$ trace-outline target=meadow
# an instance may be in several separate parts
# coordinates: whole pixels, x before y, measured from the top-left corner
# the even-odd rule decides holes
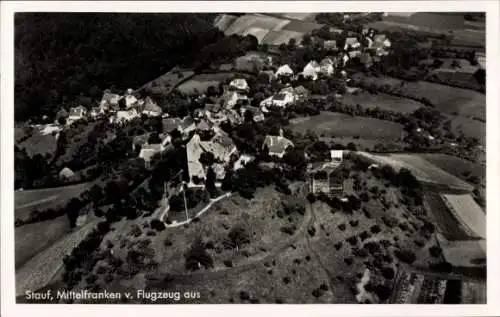
[[[185,94],[191,95],[195,95],[199,93],[205,93],[207,89],[211,86],[217,87],[220,83],[234,76],[234,73],[215,73],[211,74],[200,74],[196,75],[185,82],[184,82],[177,87],[179,91]]]
[[[409,99],[399,97],[383,93],[372,94],[367,91],[361,90],[357,92],[352,94],[347,94],[342,97],[342,102],[349,105],[355,105],[359,104],[363,109],[371,109],[378,108],[382,110],[392,111],[402,113],[411,113],[420,108],[425,106],[419,102]]]

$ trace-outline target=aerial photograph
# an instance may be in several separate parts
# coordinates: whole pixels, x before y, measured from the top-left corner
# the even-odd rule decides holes
[[[207,13],[19,12],[14,15],[14,206],[15,285],[16,303],[25,304],[486,304],[486,12],[381,12]]]

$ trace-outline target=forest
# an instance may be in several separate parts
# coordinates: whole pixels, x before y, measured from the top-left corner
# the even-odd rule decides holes
[[[75,102],[88,106],[100,99],[103,90],[108,88],[122,91],[128,88],[135,88],[160,75],[176,65],[191,64],[203,47],[216,42],[224,37],[220,31],[213,27],[213,20],[217,14],[176,13],[140,13],[23,13],[15,15],[15,121],[22,121],[47,115],[52,118],[62,105],[70,105]]]

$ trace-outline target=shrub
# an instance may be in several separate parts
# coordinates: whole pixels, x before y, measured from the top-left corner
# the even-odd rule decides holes
[[[381,231],[381,229],[379,225],[374,225],[370,227],[370,231],[374,234],[380,233]]]
[[[171,246],[173,244],[171,240],[168,238],[167,237],[164,241],[164,245],[167,246]]]
[[[283,278],[283,283],[285,284],[289,284],[291,280],[288,276],[287,276]]]
[[[309,235],[312,237],[314,237],[316,232],[316,229],[314,227],[310,227],[308,230]]]
[[[387,227],[392,228],[398,224],[398,222],[396,218],[391,216],[384,216],[381,218],[383,222]]]
[[[224,260],[223,263],[226,267],[233,267],[233,264],[231,260]]]
[[[343,245],[341,241],[335,244],[335,249],[338,250],[343,246],[341,245]]]
[[[354,261],[353,258],[347,257],[349,258],[345,258],[344,261],[348,266],[349,264],[349,266],[353,264]]]
[[[352,237],[348,237],[346,240],[347,242],[353,246],[357,245],[358,241],[358,240],[357,236],[350,236]]]
[[[239,293],[240,298],[242,301],[249,300],[250,298],[249,294],[245,291],[240,291],[240,295]]]
[[[322,283],[319,288],[324,291],[327,291],[328,289],[328,287],[326,283]]]
[[[353,227],[357,227],[359,225],[359,221],[357,220],[353,220],[349,221],[349,224]]]
[[[395,275],[394,270],[392,267],[383,267],[381,271],[383,277],[386,279],[392,280],[393,279]]]
[[[429,248],[429,252],[431,256],[436,257],[437,257],[441,256],[442,252],[442,249],[438,246],[434,245]]]
[[[343,224],[338,225],[338,228],[342,231],[344,231],[346,228],[346,224],[342,223]]]
[[[308,201],[312,204],[313,203],[316,201],[316,197],[313,193],[309,193],[307,196]]]
[[[413,263],[416,259],[416,257],[415,253],[409,250],[396,250],[395,253],[396,257],[400,260],[409,264]]]
[[[164,223],[161,221],[157,219],[153,219],[151,222],[151,228],[158,231],[162,231],[166,228]]]
[[[370,234],[366,231],[362,231],[364,232],[361,232],[359,236],[361,241],[364,241],[370,237]]]

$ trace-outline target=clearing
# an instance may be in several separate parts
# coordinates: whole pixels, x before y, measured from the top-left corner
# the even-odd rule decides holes
[[[176,88],[179,84],[195,75],[194,71],[190,69],[185,69],[175,68],[170,71],[159,77],[149,82],[142,86],[139,90],[144,90],[151,93],[158,92],[165,94]]]
[[[55,136],[49,134],[45,135],[41,133],[39,129],[34,129],[34,130],[31,136],[21,142],[15,144],[21,149],[25,149],[26,153],[31,157],[37,154],[47,155],[48,154],[51,158],[54,154],[56,149],[57,143]],[[19,139],[23,139],[27,135],[18,134]]]
[[[463,159],[458,157],[445,154],[433,153],[426,153],[424,154],[420,154],[420,156],[438,167],[451,174],[457,177],[461,178],[465,180],[470,176],[477,177],[480,179],[484,179],[486,175],[486,167],[482,165]]]
[[[486,145],[486,123],[476,120],[460,116],[457,116],[452,119],[451,124],[452,129],[453,133],[458,134],[462,132],[468,137],[473,137],[477,138],[482,145]]]
[[[388,141],[397,141],[401,136],[403,132],[403,126],[397,123],[380,120],[372,118],[360,117],[355,117],[340,113],[328,112],[322,112],[319,116],[303,117],[290,120],[290,127],[296,132],[301,133],[305,133],[309,130],[316,132],[319,136],[330,137],[358,137],[362,139],[378,139]]]
[[[345,94],[342,99],[342,102],[349,105],[355,106],[358,104],[364,109],[373,109],[378,107],[379,109],[384,110],[392,111],[402,113],[411,113],[420,108],[424,106],[422,103],[409,99],[399,97],[383,93],[372,94],[367,91],[361,90],[356,93],[350,94]]]

